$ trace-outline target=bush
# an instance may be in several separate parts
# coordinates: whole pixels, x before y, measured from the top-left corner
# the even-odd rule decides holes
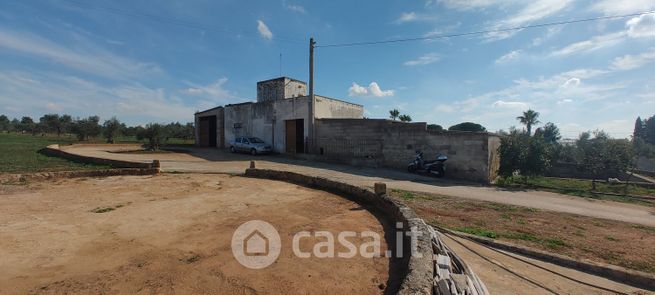
[[[166,142],[167,138],[165,127],[160,124],[156,123],[151,123],[146,125],[146,127],[139,131],[137,135],[137,139],[140,140],[146,139],[148,141],[145,145],[146,148],[150,150],[156,150],[160,149],[162,145]]]

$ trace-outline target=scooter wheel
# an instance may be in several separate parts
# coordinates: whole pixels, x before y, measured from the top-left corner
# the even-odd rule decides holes
[[[435,176],[439,178],[441,178],[445,176],[445,169],[442,167],[438,167],[434,170],[439,174],[435,175]]]
[[[413,165],[409,165],[407,169],[409,173],[415,173],[416,171],[416,167]]]

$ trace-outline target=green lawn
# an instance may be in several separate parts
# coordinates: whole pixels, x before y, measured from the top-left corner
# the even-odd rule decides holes
[[[51,136],[35,136],[24,134],[12,134],[0,133],[0,173],[46,172],[49,171],[88,170],[109,168],[106,166],[83,164],[77,163],[56,157],[51,157],[38,153],[39,150],[51,144],[69,144],[78,142],[74,137],[62,136],[63,137]]]
[[[80,170],[89,170],[110,168],[107,166],[78,163],[55,157],[49,157],[37,152],[51,144],[68,144],[79,143],[75,136],[69,135],[63,135],[59,137],[55,135],[47,135],[43,136],[39,135],[33,136],[29,134],[4,133],[0,133],[0,173],[13,173],[36,172]],[[186,146],[193,145],[195,141],[175,138],[167,140],[167,144],[175,146]],[[133,137],[120,136],[116,138],[115,143],[145,143],[145,141],[140,141]],[[84,143],[105,143],[104,139],[100,138],[96,138]]]
[[[562,178],[540,177],[530,177],[526,184],[522,178],[510,178],[499,181],[497,185],[504,187],[515,188],[526,188],[543,190],[576,196],[612,200],[625,202],[638,203],[645,202],[629,196],[655,196],[655,189],[642,187],[634,185],[616,184],[611,184],[601,181],[596,181],[596,190],[592,192],[592,182],[588,180]]]

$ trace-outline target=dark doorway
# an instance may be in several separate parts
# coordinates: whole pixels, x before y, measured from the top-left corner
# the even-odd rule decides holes
[[[304,119],[297,119],[293,120],[285,120],[285,151],[288,153],[304,153]]]
[[[199,142],[200,146],[207,147],[217,147],[217,116],[207,116],[205,117],[199,117]]]

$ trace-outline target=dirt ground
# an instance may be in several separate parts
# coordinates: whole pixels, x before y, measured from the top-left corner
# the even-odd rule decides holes
[[[435,225],[472,234],[498,239],[576,258],[582,258],[651,273],[655,272],[655,247],[646,246],[655,244],[655,228],[646,226],[610,220],[600,219],[571,214],[548,211],[538,209],[436,195],[394,190],[392,195],[407,204],[429,223]]]
[[[383,232],[383,227],[377,218],[353,202],[325,192],[307,189],[287,183],[222,175],[192,174],[164,174],[166,175],[70,179],[60,181],[0,186],[0,294],[181,294],[266,294],[270,293],[335,294],[380,294],[389,283],[390,264],[387,258],[302,258],[294,256],[291,249],[292,234],[302,230],[326,230],[336,234],[342,230]],[[254,219],[265,220],[277,228],[282,241],[282,251],[276,263],[262,270],[252,270],[242,266],[234,259],[230,245],[234,230],[242,223]],[[365,242],[362,238],[352,238],[354,244]],[[386,243],[382,239],[382,251],[386,250]]]

